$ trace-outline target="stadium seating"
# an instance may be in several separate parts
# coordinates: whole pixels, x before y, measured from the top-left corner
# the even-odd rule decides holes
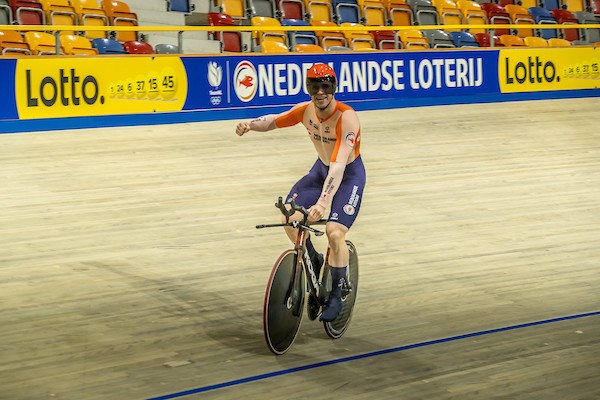
[[[333,20],[339,25],[343,23],[361,23],[361,15],[357,0],[332,0],[331,4],[332,8]]]
[[[382,1],[383,0],[358,0],[358,5],[360,10],[363,17],[364,25],[369,26],[385,26],[387,23],[387,11]]]
[[[557,38],[552,38],[547,40],[549,47],[569,47],[571,46],[571,42],[568,41],[568,40]]]
[[[525,45],[529,47],[537,47],[539,48],[548,47],[548,43],[547,40],[540,37],[534,37],[531,36],[523,38]]]
[[[501,35],[500,38],[500,42],[506,47],[521,47],[525,46],[525,42],[524,41],[521,37],[514,35]]]
[[[581,11],[585,11],[587,0],[563,0],[563,4],[566,8],[568,10],[573,13]]]
[[[421,31],[414,29],[416,30],[402,30],[398,32],[398,34],[403,46],[403,48],[411,50],[420,50],[429,48],[429,43],[427,39],[423,35]]]
[[[14,21],[19,25],[45,25],[46,21],[45,14],[38,0],[9,0],[9,4],[11,8]]]
[[[324,21],[328,22],[332,21],[332,9],[331,4],[329,0],[303,0],[305,5],[305,9],[307,14],[307,19],[313,26],[316,21]]]
[[[343,33],[347,41],[349,47],[353,50],[375,49],[375,42],[372,36],[369,31],[361,30],[353,31],[345,30]],[[341,26],[345,27],[364,28],[364,25],[360,24],[345,22]]]
[[[371,31],[372,34],[375,41],[375,45],[377,49],[385,50],[398,49],[402,48],[402,44],[396,32],[390,31]]]
[[[154,48],[148,43],[136,40],[128,41],[123,43],[124,50],[131,54],[155,54]]]
[[[96,38],[92,40],[92,47],[98,50],[98,54],[128,54],[124,49],[123,45],[119,42],[115,40],[111,39],[103,38]]]
[[[60,38],[61,46],[63,47],[65,54],[70,55],[97,55],[98,53],[97,49],[93,48],[90,41],[84,37],[76,35],[66,34],[68,35],[61,35]]]
[[[450,32],[450,36],[456,48],[457,47],[480,47],[479,43],[478,43],[473,34],[466,32]]]
[[[276,6],[274,0],[248,0],[249,8],[250,6],[251,16],[261,16],[273,18],[277,18],[276,11]]]
[[[31,49],[33,55],[43,55],[60,54],[64,54],[64,49],[60,48],[59,53],[57,53],[56,38],[54,35],[48,33],[42,32],[36,32],[30,31],[25,33],[24,38],[25,42],[29,45],[30,51]]]
[[[137,14],[131,11],[128,5],[123,2],[115,0],[102,0],[102,7],[109,19],[111,25],[116,26],[138,26],[138,21]],[[138,39],[137,31],[122,31],[117,33],[117,40],[121,42],[129,41]]]
[[[275,41],[270,40],[266,40],[262,42],[261,47],[261,51],[264,53],[288,53],[289,51],[288,46],[283,43]]]
[[[160,43],[162,44],[156,44],[155,49],[156,54],[180,54],[179,50],[177,46],[172,44],[166,44]]]
[[[78,25],[78,18],[74,7],[70,5],[69,0],[39,0],[45,13],[46,24],[51,25],[74,26]],[[61,34],[74,34],[74,31],[62,31]]]
[[[406,3],[406,0],[384,0],[383,3],[387,11],[388,19],[388,25],[399,26],[413,26],[413,17],[412,10],[409,4]]]
[[[453,0],[433,0],[432,3],[436,9],[439,15],[440,19],[440,23],[444,25],[461,25],[463,22],[463,15],[461,11]],[[447,32],[454,31],[461,31],[461,28],[445,28],[444,30]]]
[[[219,5],[219,12],[231,16],[235,20],[243,20],[247,19],[247,8],[245,0],[220,0]]]
[[[3,56],[26,56],[32,54],[28,44],[24,41],[23,37],[16,31],[0,31],[0,54]]]
[[[529,14],[528,10],[518,5],[510,4],[506,4],[505,8],[514,24],[526,24],[531,25],[535,24],[533,17]],[[522,38],[527,37],[534,36],[534,30],[531,28],[518,28],[517,35]]]
[[[345,37],[341,31],[314,31],[317,37],[320,45],[326,50],[332,46],[342,46],[347,47],[348,45],[347,41]],[[311,24],[314,26],[326,26],[330,27],[337,26],[336,24],[330,21],[315,21]]]
[[[12,25],[13,21],[13,15],[12,10],[10,7],[8,0],[0,0],[0,25]]]
[[[221,41],[221,47],[223,52],[241,52],[243,48],[241,33],[239,32],[229,32],[213,31],[209,33],[209,37],[212,39]],[[209,26],[234,26],[235,24],[234,20],[231,16],[221,13],[213,12],[208,14],[208,20]]]
[[[585,29],[580,29],[580,36],[585,42],[590,44],[600,42],[600,29],[596,28],[589,28]],[[600,24],[600,18],[597,19],[592,13],[585,11],[580,12],[575,12],[574,14],[578,20],[580,24]]]
[[[317,45],[307,44],[299,44],[295,46],[294,51],[300,53],[320,53],[324,52],[324,50],[321,46]]]
[[[318,44],[318,40],[314,31],[287,31],[288,38],[289,48],[294,49],[297,44]],[[281,22],[282,26],[310,26],[307,22],[303,20],[291,19],[283,19]]]
[[[411,7],[413,14],[413,25],[440,25],[440,18],[436,8],[433,5],[430,0],[407,0],[407,2]]]
[[[577,19],[570,11],[561,9],[555,9],[551,11],[558,24],[566,25],[573,24],[578,24],[579,22]],[[562,38],[571,41],[575,41],[580,40],[579,31],[578,29],[562,29]]]
[[[506,12],[505,8],[498,4],[488,3],[482,3],[482,9],[486,12],[489,23],[497,25],[502,24],[512,24],[512,20],[510,19],[510,15]],[[510,29],[495,29],[495,35],[499,35],[510,34]]]
[[[479,43],[480,47],[504,47],[504,44],[499,40],[501,39],[497,36],[493,36],[487,33],[478,33],[474,35],[474,36],[477,42]]]
[[[455,48],[454,42],[447,32],[440,30],[423,30],[423,36],[427,38],[430,48]]]
[[[103,9],[99,7],[96,0],[70,0],[70,3],[73,7],[78,17],[79,24],[85,26],[109,26],[110,24],[108,17]],[[85,31],[85,35],[88,39],[101,38],[105,38],[109,35],[107,31]]]
[[[557,23],[556,20],[548,10],[544,8],[540,7],[529,7],[529,12],[533,17],[536,24],[550,25],[551,24],[555,25]],[[556,29],[540,29],[538,34],[536,36],[542,37],[545,39],[554,38],[558,38],[558,33]]]
[[[277,29],[277,27],[281,27],[281,23],[277,19],[268,17],[257,16],[251,18],[252,26],[259,27],[268,27],[274,30],[262,31],[252,31],[253,44],[255,48],[262,45],[263,41],[274,41],[279,42],[283,44],[287,47],[287,34],[283,31]]]
[[[305,18],[305,6],[302,0],[280,0],[277,7],[281,16],[281,19],[293,19],[300,20]]]
[[[480,4],[474,1],[466,0],[457,0],[457,6],[463,16],[463,23],[473,25],[484,25],[488,23],[487,14],[482,8]],[[486,30],[483,28],[471,28],[467,30],[472,34],[481,33],[486,33]]]

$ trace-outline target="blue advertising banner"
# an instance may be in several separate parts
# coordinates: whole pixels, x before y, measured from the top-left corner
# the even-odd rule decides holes
[[[183,110],[212,109],[291,104],[306,100],[308,95],[304,86],[306,71],[316,62],[325,62],[333,67],[338,77],[338,89],[337,98],[347,103],[384,100],[400,102],[404,99],[427,97],[454,96],[490,93],[499,94],[498,73],[498,51],[439,51],[437,52],[394,52],[306,55],[293,57],[285,56],[232,56],[225,58],[182,58],[186,69],[189,88]]]

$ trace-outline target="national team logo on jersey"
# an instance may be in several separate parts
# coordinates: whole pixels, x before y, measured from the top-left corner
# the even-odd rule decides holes
[[[248,61],[242,61],[236,66],[233,77],[233,84],[235,92],[239,99],[244,102],[248,102],[253,99],[257,91],[258,81],[256,69],[253,64]]]
[[[345,138],[346,142],[350,147],[354,147],[356,142],[356,137],[355,133],[351,132],[347,134]]]
[[[343,208],[344,212],[348,215],[353,215],[355,212],[355,207],[350,204],[345,204]]]

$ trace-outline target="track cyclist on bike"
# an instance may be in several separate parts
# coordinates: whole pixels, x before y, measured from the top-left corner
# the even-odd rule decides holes
[[[326,209],[330,208],[326,229],[330,250],[329,261],[333,285],[320,319],[329,322],[335,320],[342,308],[341,292],[349,263],[349,252],[345,242],[346,234],[358,216],[366,180],[365,170],[360,154],[361,135],[360,124],[357,114],[350,106],[336,100],[334,96],[337,88],[337,78],[333,69],[327,64],[317,63],[307,71],[306,88],[312,100],[300,103],[289,110],[277,115],[273,114],[263,116],[248,122],[240,122],[236,128],[236,134],[241,136],[252,130],[263,132],[295,125],[302,122],[319,156],[309,172],[294,185],[287,197],[287,203],[294,199],[296,204],[309,209],[309,222],[315,222],[325,217]],[[323,255],[318,253],[308,237],[306,244],[311,261],[318,277],[324,261]],[[286,233],[294,243],[296,230],[286,226]],[[315,306],[316,300],[311,297],[309,301],[309,308]],[[298,211],[293,218],[302,219]]]

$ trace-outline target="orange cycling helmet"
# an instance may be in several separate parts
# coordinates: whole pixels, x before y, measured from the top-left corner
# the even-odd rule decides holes
[[[306,82],[307,91],[311,96],[316,94],[321,89],[328,94],[333,94],[336,90],[337,78],[333,68],[326,64],[322,63],[319,63],[314,65],[307,71]]]

